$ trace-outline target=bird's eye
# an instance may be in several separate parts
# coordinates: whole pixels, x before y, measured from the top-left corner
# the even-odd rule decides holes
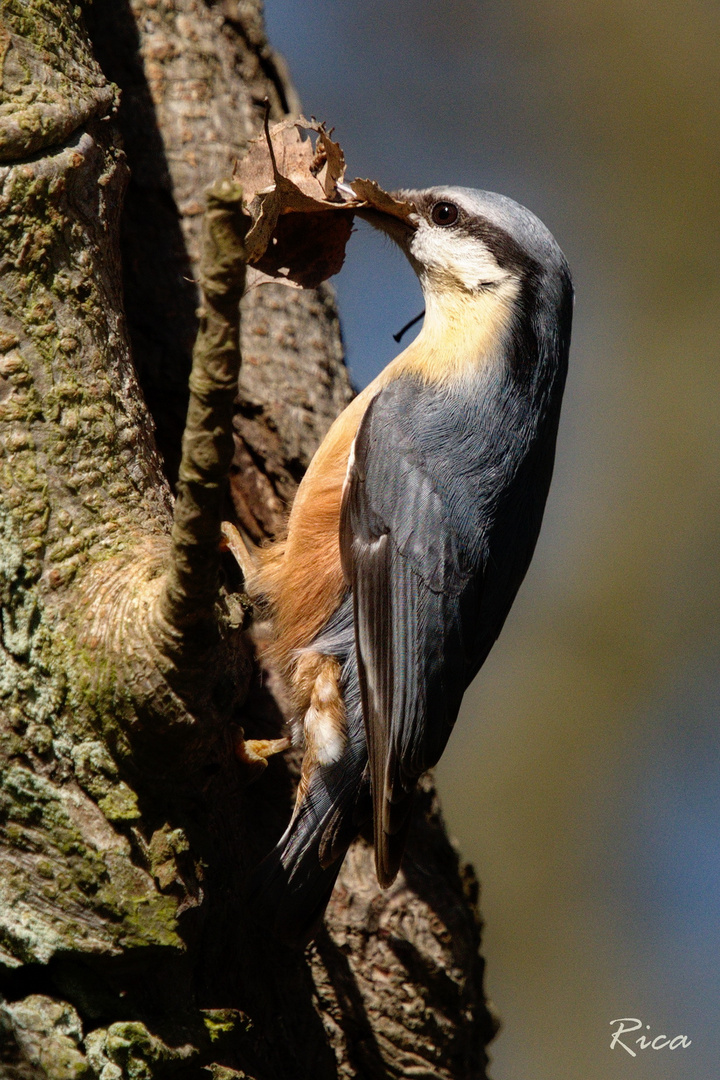
[[[442,201],[437,203],[432,207],[431,214],[432,221],[437,225],[442,226],[449,226],[455,223],[458,217],[458,207],[450,202]]]

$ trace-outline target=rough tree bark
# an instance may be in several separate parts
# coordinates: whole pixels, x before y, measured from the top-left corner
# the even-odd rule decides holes
[[[227,556],[219,589],[214,540],[218,514],[234,515],[256,540],[274,535],[317,442],[351,394],[331,289],[298,293],[275,285],[252,291],[241,303],[243,364],[233,420],[235,449],[229,489],[184,457],[173,536],[173,502],[198,316],[202,210],[207,185],[226,176],[260,125],[266,95],[277,118],[297,107],[282,64],[266,42],[259,0],[96,0],[81,10],[67,0],[1,0],[0,42],[0,992],[0,1078],[18,1078],[282,1078],[483,1077],[493,1022],[483,996],[476,881],[447,841],[432,784],[424,785],[402,874],[386,894],[376,888],[369,845],[361,838],[350,852],[321,933],[304,953],[286,950],[255,927],[242,901],[246,873],[280,833],[289,814],[296,762],[275,757],[260,776],[241,763],[234,749],[238,736],[276,737],[284,717],[257,663],[237,571]],[[203,422],[228,396],[194,378],[195,410]],[[188,520],[200,523],[201,562],[182,540]],[[229,419],[205,435],[231,451]],[[236,309],[231,296],[219,301],[220,320]],[[206,302],[203,328],[212,334],[214,308]]]

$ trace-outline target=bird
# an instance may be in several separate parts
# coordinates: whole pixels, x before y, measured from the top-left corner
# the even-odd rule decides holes
[[[247,590],[267,603],[274,622],[274,659],[290,685],[296,726],[304,751],[295,809],[286,831],[252,876],[250,895],[284,941],[308,941],[322,918],[346,852],[357,835],[372,826],[377,882],[386,889],[398,875],[410,823],[414,792],[421,776],[438,762],[455,723],[465,690],[479,671],[499,635],[534,553],[551,479],[571,335],[573,288],[567,261],[553,236],[534,214],[504,195],[451,185],[394,193],[413,207],[405,220],[368,207],[359,214],[400,246],[420,280],[426,313],[418,336],[349,404],[329,429],[298,488],[284,535],[245,568]]]

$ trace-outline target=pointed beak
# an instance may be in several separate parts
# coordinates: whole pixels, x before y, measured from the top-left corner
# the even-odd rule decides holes
[[[409,217],[399,218],[390,213],[367,207],[356,210],[357,216],[366,221],[375,228],[383,232],[393,239],[406,254],[409,252],[409,244],[417,228],[417,218],[414,214]]]

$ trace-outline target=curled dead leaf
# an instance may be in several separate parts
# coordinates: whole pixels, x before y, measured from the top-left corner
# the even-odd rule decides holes
[[[345,158],[341,148],[322,123],[302,118],[286,120],[269,127],[266,119],[265,132],[250,143],[247,154],[235,169],[234,176],[242,185],[244,207],[251,221],[246,238],[246,248],[251,270],[249,282],[277,281],[305,288],[314,287],[341,270],[355,210],[367,207],[407,220],[414,210],[411,203],[395,198],[371,180],[355,180],[350,185],[344,184]]]
[[[339,207],[339,212],[332,214],[321,212],[301,212],[285,213],[279,217],[269,245],[263,255],[254,262],[254,268],[272,278],[280,276],[301,287],[312,288],[341,270],[344,261],[345,248],[352,231],[353,211]]]
[[[397,198],[383,189],[374,181],[367,179],[354,179],[350,185],[358,201],[358,206],[366,207],[402,219],[408,219],[415,209],[412,203]]]

